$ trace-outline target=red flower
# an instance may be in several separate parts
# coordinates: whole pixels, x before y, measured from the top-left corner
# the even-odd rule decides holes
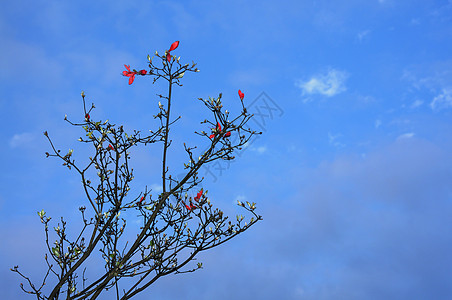
[[[113,150],[115,149],[113,147],[110,143],[109,146],[107,148],[108,151]]]
[[[214,138],[217,133],[221,133],[222,128],[221,127],[220,123],[218,122],[217,121],[217,125],[216,129],[213,130],[214,133],[209,136],[210,139]],[[224,137],[229,137],[231,136],[231,132],[227,132]]]
[[[194,209],[198,207],[194,205],[190,202],[190,205],[185,204],[183,201],[182,202],[186,208],[187,210],[192,211],[190,210]]]
[[[238,90],[238,93],[241,100],[243,100],[244,96],[244,93],[241,92],[241,90]]]
[[[85,116],[85,120],[88,121],[90,120],[90,115],[87,113]]]
[[[195,201],[199,202],[199,200],[203,193],[203,189],[201,189],[197,194],[197,195],[194,199]]]
[[[217,122],[217,126],[213,131],[214,133],[209,136],[210,139],[214,138],[216,134],[216,133],[221,131],[221,126],[219,122]]]
[[[141,70],[139,71],[140,75],[146,75],[147,73],[147,71],[143,69],[144,70]]]
[[[142,202],[145,198],[143,195],[138,203],[139,204],[143,203]]]
[[[172,45],[171,45],[169,50],[167,51],[167,55],[166,57],[168,62],[170,62],[171,58],[171,56],[170,52],[174,50],[178,47],[179,43],[179,41],[175,41],[177,42],[172,43]]]
[[[136,74],[137,73],[130,71],[130,64],[129,66],[127,65],[123,65],[126,67],[127,71],[123,71],[123,76],[125,76],[129,77],[129,84],[130,86],[133,82]]]

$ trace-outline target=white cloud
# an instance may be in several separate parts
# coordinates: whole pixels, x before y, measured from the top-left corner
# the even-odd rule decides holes
[[[14,148],[26,145],[32,142],[34,138],[34,136],[30,133],[23,133],[21,134],[16,134],[10,139],[9,144],[11,148]]]
[[[416,108],[422,105],[423,103],[423,101],[418,99],[416,100],[411,104],[411,108]]]
[[[255,147],[251,148],[251,150],[259,153],[260,154],[261,154],[267,151],[267,147],[265,146],[261,146],[259,147]]]
[[[298,80],[296,86],[302,89],[303,95],[310,94],[320,94],[329,97],[331,97],[340,93],[346,91],[345,82],[348,77],[348,72],[332,69],[326,74],[322,74],[311,77],[308,81]]]
[[[157,184],[153,184],[149,187],[151,187],[152,191],[154,191],[158,193],[160,193],[164,190],[163,189],[162,185]]]
[[[258,147],[257,150],[258,153],[262,153],[266,152],[267,148],[268,147],[262,146],[260,147]]]
[[[341,135],[343,134],[339,133],[335,135],[334,135],[329,132],[328,135],[329,144],[335,147],[340,148],[345,147],[345,144],[342,143],[338,141],[339,138],[343,136]]]
[[[401,134],[401,135],[397,137],[397,140],[403,139],[407,139],[412,138],[415,134],[412,132],[408,132],[410,133]]]
[[[442,90],[442,91],[438,96],[434,97],[434,98],[430,104],[432,110],[438,110],[444,108],[452,108],[452,88],[446,88]]]
[[[370,30],[366,30],[359,32],[357,35],[358,40],[361,41],[367,36],[370,34]]]
[[[377,129],[381,126],[382,122],[380,119],[377,119],[375,122],[375,128]]]

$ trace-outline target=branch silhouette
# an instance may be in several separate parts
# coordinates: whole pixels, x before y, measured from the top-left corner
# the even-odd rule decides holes
[[[206,151],[199,152],[197,147],[184,146],[188,161],[184,166],[184,176],[180,179],[173,178],[169,170],[167,153],[171,145],[170,128],[180,117],[171,119],[171,107],[174,85],[182,86],[181,82],[186,72],[199,72],[195,63],[182,65],[179,58],[170,54],[179,46],[178,40],[162,55],[148,56],[148,70],[131,70],[127,64],[123,76],[129,77],[129,84],[133,83],[136,76],[150,76],[155,84],[160,78],[168,84],[167,95],[157,95],[164,103],[158,102],[158,113],[153,117],[161,122],[159,128],[142,138],[140,131],[127,134],[123,127],[108,122],[94,121],[90,115],[95,108],[94,104],[87,110],[85,95],[82,91],[84,121],[75,124],[65,116],[67,122],[84,130],[86,137],[77,139],[82,143],[90,144],[95,152],[84,167],[76,166],[72,149],[65,156],[55,146],[48,133],[44,132],[52,149],[52,153],[45,152],[47,157],[57,157],[63,161],[63,166],[76,171],[80,176],[88,204],[79,208],[84,226],[75,239],[70,240],[66,233],[68,224],[62,219],[54,229],[55,243],[50,236],[49,224],[51,220],[43,209],[38,214],[44,226],[48,253],[44,256],[48,267],[41,285],[37,286],[15,266],[11,270],[27,281],[29,288],[19,285],[23,291],[40,299],[96,299],[104,292],[114,288],[117,299],[129,299],[146,289],[159,278],[166,275],[193,272],[203,267],[200,261],[193,267],[188,267],[189,262],[195,261],[198,253],[221,245],[248,229],[263,218],[255,213],[256,203],[237,203],[252,215],[250,222],[244,222],[244,217],[239,215],[233,223],[219,208],[214,208],[204,189],[195,189],[204,180],[198,177],[199,168],[215,160],[234,160],[233,152],[242,148],[254,134],[262,134],[244,126],[252,117],[244,105],[244,92],[238,91],[242,112],[230,120],[229,112],[223,109],[221,92],[217,98],[199,99],[212,114],[211,118],[200,122],[210,127],[211,132],[199,131],[194,133],[205,138],[209,145]],[[139,145],[158,144],[162,145],[162,167],[161,171],[162,191],[156,198],[147,189],[133,196],[130,185],[134,178],[133,169],[129,164],[131,148]],[[122,246],[120,242],[127,223],[120,212],[135,210],[142,223],[135,240]],[[89,280],[85,275],[88,258],[92,256],[95,249],[99,250],[105,262],[105,272],[95,280]],[[50,274],[56,277],[57,284],[49,291],[43,291]],[[119,282],[121,278],[132,278],[134,283],[120,291]],[[98,177],[90,178],[89,172],[95,168]],[[187,193],[194,188],[197,196],[192,198]],[[236,141],[231,143],[233,135]],[[92,217],[86,217],[87,211]]]

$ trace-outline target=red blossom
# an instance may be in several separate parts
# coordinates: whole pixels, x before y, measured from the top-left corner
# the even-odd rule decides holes
[[[145,198],[143,195],[138,203],[139,204],[143,203],[142,202]]]
[[[108,151],[113,150],[115,149],[113,147],[110,143],[109,146],[107,148]]]
[[[210,139],[214,138],[217,133],[221,132],[221,126],[219,122],[217,122],[217,126],[213,131],[214,133],[209,136]]]
[[[123,71],[123,76],[125,76],[129,77],[129,84],[130,86],[133,82],[135,78],[136,73],[131,71],[130,70],[130,65],[124,65],[127,70],[128,71]]]
[[[220,123],[218,122],[217,121],[217,126],[213,131],[214,133],[209,136],[210,139],[214,138],[216,134],[221,133],[222,128],[221,127]],[[225,133],[224,138],[226,137],[230,137],[231,136],[231,132],[226,132],[226,135]]]
[[[144,70],[141,70],[139,71],[140,75],[146,75],[147,73],[147,71],[143,69]]]
[[[198,202],[203,193],[203,189],[201,189],[197,194],[195,198],[193,199]]]
[[[85,116],[85,120],[88,121],[90,120],[90,115],[87,113]]]
[[[170,52],[174,50],[178,47],[179,43],[179,41],[175,41],[177,42],[172,43],[169,50],[167,51],[167,55],[166,57],[168,62],[170,62],[171,58],[171,56]]]
[[[241,90],[238,90],[238,93],[241,100],[243,100],[244,96],[244,93],[241,92]]]
[[[187,210],[191,211],[193,209],[197,208],[197,206],[193,205],[190,200],[190,205],[185,204],[183,201],[182,202],[186,208]]]

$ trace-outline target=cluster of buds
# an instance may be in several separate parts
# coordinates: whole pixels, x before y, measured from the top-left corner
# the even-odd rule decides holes
[[[143,69],[143,70],[138,71],[134,69],[131,72],[130,67],[130,65],[124,65],[126,69],[127,70],[122,72],[123,76],[129,77],[129,85],[131,85],[132,84],[134,80],[136,75],[141,75],[143,76],[147,74],[147,71]],[[179,41],[175,41],[177,42],[172,43],[169,50],[166,51],[166,58],[169,63],[171,60],[171,51],[175,50],[178,46],[179,45]],[[178,78],[182,78],[184,75],[184,73],[178,74]],[[148,54],[148,60],[151,61],[151,59]]]
[[[197,206],[192,203],[191,198],[190,199],[189,205],[185,204],[182,200],[182,202],[188,211],[190,211],[197,208]],[[198,202],[199,202],[201,197],[203,194],[203,189],[201,189],[194,198],[195,201]]]
[[[212,128],[212,132],[214,132],[208,137],[211,139],[215,137],[216,135],[221,133],[222,132],[222,128],[219,122],[217,122],[217,124],[216,128]],[[227,131],[223,137],[224,138],[230,137],[231,136],[231,132]]]

